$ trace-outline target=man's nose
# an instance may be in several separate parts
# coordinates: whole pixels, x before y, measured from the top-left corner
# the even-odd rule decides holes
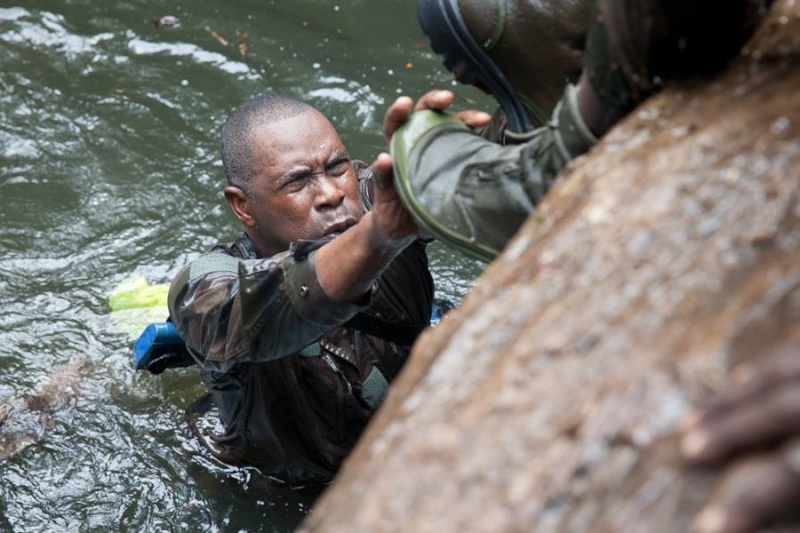
[[[318,181],[318,188],[316,198],[316,205],[318,209],[323,209],[331,207],[336,207],[341,204],[345,197],[345,193],[341,186],[340,180],[323,174]]]

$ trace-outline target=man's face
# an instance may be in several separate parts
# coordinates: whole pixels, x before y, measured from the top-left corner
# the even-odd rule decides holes
[[[291,118],[267,125],[256,126],[251,133],[253,174],[252,182],[253,190],[250,209],[254,222],[252,226],[243,221],[262,254],[271,255],[288,249],[290,243],[299,239],[316,239],[337,235],[356,223],[363,214],[354,168],[345,148],[335,129],[323,115],[312,109]]]

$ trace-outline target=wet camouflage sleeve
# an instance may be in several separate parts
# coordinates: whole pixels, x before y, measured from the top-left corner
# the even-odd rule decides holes
[[[397,191],[419,225],[430,235],[483,260],[490,261],[502,250],[553,184],[561,170],[570,160],[584,153],[597,142],[583,122],[577,109],[576,88],[569,86],[554,113],[551,123],[534,131],[512,144],[499,145],[480,136],[453,117],[430,111],[415,112],[408,123],[393,136],[391,145]]]
[[[313,252],[300,245],[287,252],[265,259],[240,259],[221,253],[211,253],[200,257],[181,271],[172,283],[170,291],[170,314],[187,346],[207,362],[217,362],[223,371],[229,362],[275,359],[298,352],[330,329],[344,323],[361,310],[361,306],[333,301],[324,293],[317,279]]]

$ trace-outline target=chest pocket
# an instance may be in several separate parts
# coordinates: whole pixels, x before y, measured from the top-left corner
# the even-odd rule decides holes
[[[323,360],[334,373],[342,381],[349,393],[355,397],[364,405],[368,407],[371,411],[375,411],[383,401],[388,391],[389,385],[388,381],[383,374],[377,367],[373,365],[369,373],[362,383],[360,387],[353,385],[333,355],[327,351],[323,354],[322,348],[319,342],[315,342],[302,349],[299,355],[303,357],[322,357]]]
[[[361,393],[361,398],[374,412],[378,407],[383,401],[388,391],[389,384],[385,377],[377,367],[373,366],[371,371],[362,384]]]

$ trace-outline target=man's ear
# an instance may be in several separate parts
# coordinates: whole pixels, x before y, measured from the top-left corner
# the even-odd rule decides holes
[[[246,227],[251,228],[256,225],[256,221],[251,211],[251,201],[244,191],[238,187],[234,186],[227,186],[224,190],[224,195],[231,208],[236,216]]]

